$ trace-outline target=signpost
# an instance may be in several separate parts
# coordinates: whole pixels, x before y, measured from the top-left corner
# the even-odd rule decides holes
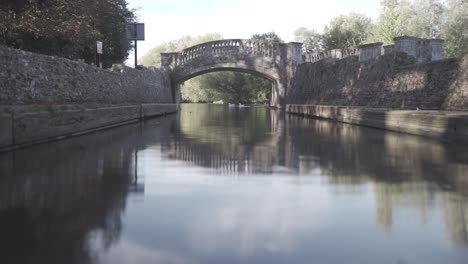
[[[101,56],[103,53],[103,45],[102,41],[97,41],[96,44],[97,61],[96,63],[101,69],[103,66]]]
[[[144,41],[145,39],[145,27],[144,23],[140,23],[134,22],[136,23],[131,23],[127,24],[127,38],[134,41],[135,53],[135,68],[137,68],[137,41],[140,40]]]

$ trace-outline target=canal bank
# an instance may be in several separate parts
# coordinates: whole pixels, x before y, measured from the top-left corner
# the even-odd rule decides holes
[[[459,142],[468,143],[468,113],[464,112],[436,111],[404,110],[400,110],[358,107],[335,106],[319,105],[306,105],[290,104],[286,106],[286,113],[316,118],[321,118],[333,120],[340,122],[370,127],[414,135],[422,136],[450,142]]]
[[[178,112],[178,105],[174,104],[135,104],[133,105],[105,106],[96,106],[92,107],[81,106],[77,110],[77,106],[65,105],[44,108],[40,106],[25,108],[26,107],[10,108],[7,110],[0,111],[0,152],[8,151],[32,145],[63,139],[119,126],[131,123],[138,122],[139,120],[161,116]]]

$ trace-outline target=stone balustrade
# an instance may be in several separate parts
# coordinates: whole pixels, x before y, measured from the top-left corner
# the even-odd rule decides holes
[[[180,66],[199,58],[219,57],[241,55],[249,56],[272,57],[276,55],[278,50],[277,46],[267,41],[263,41],[247,39],[229,39],[223,40],[213,41],[201,44],[185,49],[180,52],[166,53],[161,53],[161,62],[162,66],[172,66],[170,67]]]
[[[356,48],[348,48],[346,49],[339,49],[329,50],[321,52],[307,52],[303,54],[303,62],[315,62],[326,59],[332,58],[337,59],[341,59],[352,56],[358,56],[360,51]]]

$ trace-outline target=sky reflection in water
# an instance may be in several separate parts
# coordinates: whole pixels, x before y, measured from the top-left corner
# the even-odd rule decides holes
[[[288,116],[261,108],[241,109],[202,105],[184,105],[180,114],[68,140],[0,155],[0,240],[2,263],[468,263],[468,151],[463,147],[448,146],[427,139],[347,125]]]

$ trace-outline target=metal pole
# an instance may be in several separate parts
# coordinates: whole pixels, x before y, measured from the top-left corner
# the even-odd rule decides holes
[[[137,24],[135,21],[134,26],[134,37],[135,41],[134,39],[135,47],[135,69],[136,69],[138,64],[137,63]]]
[[[137,67],[137,40],[134,40],[135,52],[135,70]]]
[[[97,46],[97,42],[95,42],[95,63],[98,68],[98,55]]]

